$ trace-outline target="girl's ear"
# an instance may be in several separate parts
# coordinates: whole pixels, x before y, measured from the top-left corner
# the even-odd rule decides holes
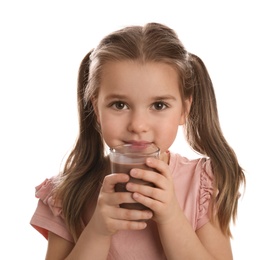
[[[184,125],[186,121],[186,117],[187,118],[190,111],[190,110],[192,103],[192,96],[188,98],[189,99],[184,100],[184,111],[183,109],[182,114],[181,116],[179,125]]]

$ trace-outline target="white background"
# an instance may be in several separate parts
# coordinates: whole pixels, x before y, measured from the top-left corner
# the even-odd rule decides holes
[[[46,1],[14,0],[0,2],[0,101],[1,125],[0,129],[1,175],[0,201],[1,211],[1,241],[0,259],[44,259],[47,244],[45,239],[28,224],[38,202],[34,196],[34,187],[58,172],[63,158],[74,142],[77,132],[76,86],[77,72],[80,61],[91,48],[95,47],[101,38],[112,31],[128,25],[142,25],[148,22],[161,22],[175,29],[188,50],[198,55],[204,60],[215,86],[220,119],[225,136],[237,153],[241,164],[246,171],[247,181],[247,188],[240,201],[237,225],[232,227],[234,236],[232,243],[235,260],[250,259],[274,259],[273,246],[273,160],[273,93],[273,67],[274,53],[273,29],[274,23],[271,1],[260,0],[256,1],[172,1],[151,0],[140,1],[68,1],[50,0]],[[181,147],[178,140],[172,150],[193,157],[185,145]]]

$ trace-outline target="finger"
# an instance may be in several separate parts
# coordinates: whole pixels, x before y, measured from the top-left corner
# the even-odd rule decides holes
[[[115,218],[118,219],[122,220],[135,221],[147,221],[147,220],[152,218],[153,216],[153,214],[151,210],[138,210],[132,209],[118,208],[120,209],[116,209],[116,214]]]
[[[139,193],[135,192],[134,194],[133,192],[133,198],[138,202],[150,209],[154,212],[158,212],[161,208],[163,205],[162,201],[160,201],[151,197],[145,196]]]
[[[129,177],[128,174],[118,173],[114,173],[116,174],[110,174],[106,176],[105,177],[103,181],[102,187],[101,190],[103,192],[113,192],[115,191],[114,188],[117,183],[125,183],[129,181]]]
[[[162,175],[166,177],[170,177],[170,172],[168,164],[165,163],[165,162],[155,158],[147,158],[146,162],[147,166],[148,166],[157,170]]]
[[[144,221],[137,221],[119,220],[114,220],[112,224],[113,228],[116,230],[141,230],[146,228],[147,227],[147,223]]]
[[[135,169],[135,168],[130,171],[130,176],[134,178],[143,180],[149,183],[153,183],[155,186],[163,189],[165,185],[166,178],[160,173],[152,171],[140,169]]]
[[[164,190],[160,189],[160,188],[137,184],[135,183],[130,182],[128,183],[127,183],[126,187],[128,191],[132,192],[132,199],[136,200],[135,196],[133,195],[136,193],[146,197],[153,198],[151,199],[156,200],[162,202],[166,199],[165,198],[164,194],[165,194]],[[137,202],[141,202],[139,201],[137,201]],[[141,203],[143,204],[142,201]]]
[[[115,192],[108,196],[106,200],[107,204],[111,205],[118,206],[123,203],[135,203],[137,202],[133,199],[132,194],[131,192]]]

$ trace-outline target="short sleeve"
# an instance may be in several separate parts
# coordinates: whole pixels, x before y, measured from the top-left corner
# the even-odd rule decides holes
[[[31,219],[30,224],[48,240],[48,233],[49,231],[56,234],[61,237],[73,243],[73,239],[66,226],[63,218],[62,213],[61,203],[54,200],[52,196],[52,190],[54,186],[54,178],[44,180],[40,185],[35,188],[35,196],[39,199],[38,202],[37,207]]]
[[[197,225],[196,229],[200,228],[210,220],[211,212],[210,208],[211,202],[213,195],[214,190],[213,183],[214,178],[211,166],[211,161],[208,159],[206,159],[204,157],[203,161],[200,174],[200,182],[199,201],[198,210]]]

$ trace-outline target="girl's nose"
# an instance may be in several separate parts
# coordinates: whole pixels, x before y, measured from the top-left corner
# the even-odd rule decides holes
[[[149,127],[149,120],[146,114],[146,113],[139,112],[135,112],[130,115],[128,126],[128,131],[136,133],[139,133],[148,131]]]

